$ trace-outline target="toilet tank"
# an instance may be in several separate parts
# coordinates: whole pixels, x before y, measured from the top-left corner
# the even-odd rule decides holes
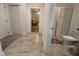
[[[72,36],[77,39],[79,40],[79,31],[75,30],[72,30],[71,36]]]

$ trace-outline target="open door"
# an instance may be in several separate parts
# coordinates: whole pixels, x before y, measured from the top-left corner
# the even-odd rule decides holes
[[[46,52],[51,46],[51,42],[53,35],[53,29],[54,23],[55,13],[55,9],[56,5],[54,4],[45,4],[45,18],[43,28],[43,38],[44,42],[43,40],[44,44],[44,48]]]
[[[32,8],[31,11],[31,32],[39,32],[39,15],[40,9],[34,8]]]

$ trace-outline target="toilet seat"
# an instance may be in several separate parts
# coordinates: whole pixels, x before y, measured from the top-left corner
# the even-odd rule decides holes
[[[77,41],[77,39],[71,36],[62,36],[63,39],[67,41]]]

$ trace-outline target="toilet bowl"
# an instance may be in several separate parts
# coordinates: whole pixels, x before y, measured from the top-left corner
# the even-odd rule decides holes
[[[71,36],[62,36],[63,39],[67,41],[77,41],[77,39]]]
[[[63,45],[66,46],[71,45],[71,43],[77,41],[77,39],[71,36],[62,36],[63,40],[64,40]]]
[[[79,41],[79,32],[75,30],[72,30],[71,34],[67,36],[68,35],[63,35],[62,37],[65,43],[68,44],[67,42],[70,42]]]
[[[78,48],[74,45],[76,44],[76,46],[79,41],[79,31],[74,30],[67,36],[68,35],[63,35],[62,37],[64,41],[63,44],[64,47],[72,53],[70,54],[74,54],[77,49]]]
[[[63,46],[68,50],[70,50],[68,51],[72,54],[74,54],[77,49],[77,46],[76,48],[75,43],[74,42],[78,42],[79,41],[75,38],[71,36],[62,36],[63,40],[64,38]],[[73,43],[74,43],[75,44],[71,44]]]

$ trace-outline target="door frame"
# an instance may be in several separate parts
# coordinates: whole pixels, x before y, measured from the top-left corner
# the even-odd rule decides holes
[[[31,33],[31,27],[32,29],[31,24],[31,19],[32,21],[31,14],[31,9],[36,8],[40,9],[40,13],[39,20],[39,26],[38,24],[39,28],[39,32],[40,32],[40,28],[41,24],[40,26],[41,16],[41,8],[39,7],[30,7],[29,10],[29,15],[30,19],[29,20],[30,24],[29,25],[30,27],[29,28]]]
[[[40,8],[32,8],[30,9],[31,17],[31,33],[32,31],[32,14],[31,11],[32,13],[31,9],[39,9],[40,11]],[[39,23],[38,25],[38,33],[39,31]],[[39,21],[40,19],[40,13],[39,15]],[[39,11],[38,11],[39,13],[41,12]]]

